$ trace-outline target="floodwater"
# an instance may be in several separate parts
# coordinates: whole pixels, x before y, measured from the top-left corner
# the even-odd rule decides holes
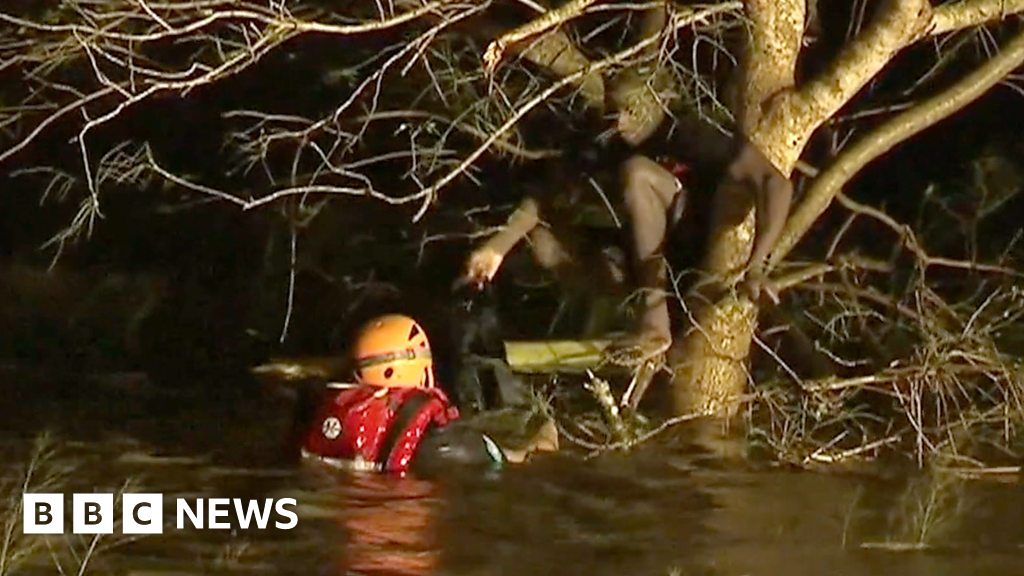
[[[129,482],[127,491],[165,493],[165,533],[131,539],[116,535],[102,538],[89,557],[86,574],[166,575],[177,574],[584,574],[588,576],[633,574],[732,575],[866,575],[1024,574],[1024,493],[1019,482],[968,482],[940,491],[906,476],[887,478],[802,472],[718,459],[681,441],[662,440],[629,454],[613,453],[591,458],[574,450],[538,457],[526,465],[490,473],[456,471],[429,480],[356,474],[291,463],[282,449],[290,418],[287,402],[240,386],[190,384],[176,390],[155,387],[138,378],[68,378],[6,368],[0,371],[2,436],[0,469],[6,484],[19,482],[37,435],[49,430],[57,453],[36,469],[36,479],[64,471],[50,491],[115,492]],[[199,496],[238,498],[296,498],[299,521],[294,530],[175,530],[173,498]],[[20,522],[15,529],[15,547],[46,542],[9,574],[77,574],[91,542],[83,537],[20,536]],[[923,525],[927,550],[898,551],[890,544],[920,542]]]

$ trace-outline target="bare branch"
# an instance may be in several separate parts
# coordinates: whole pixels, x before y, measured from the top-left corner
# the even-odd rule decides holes
[[[164,21],[159,21],[161,31],[142,34],[125,33],[79,24],[52,25],[42,24],[0,12],[0,21],[42,32],[78,34],[84,38],[97,37],[109,40],[139,43],[153,42],[183,36],[197,32],[223,20],[266,25],[286,31],[291,35],[302,33],[317,33],[348,36],[384,30],[401,25],[437,11],[449,4],[454,4],[453,0],[437,0],[394,17],[383,20],[366,22],[352,25],[335,25],[296,19],[281,14],[244,10],[216,10],[204,17],[176,27],[171,27]]]
[[[564,30],[554,30],[529,43],[521,53],[521,57],[545,68],[557,76],[562,77],[578,73],[590,64],[590,60],[570,38]],[[582,96],[589,107],[599,110],[605,107],[605,88],[604,81],[600,74],[589,74],[582,77],[578,84]]]
[[[840,203],[848,209],[856,213],[868,216],[882,222],[900,237],[907,249],[914,253],[922,268],[935,266],[982,272],[1002,274],[1015,277],[1021,277],[1020,273],[1007,267],[983,264],[975,262],[932,256],[926,252],[909,226],[899,224],[887,214],[875,208],[856,202],[840,192],[837,196]]]
[[[771,256],[771,265],[775,265],[785,257],[851,178],[865,166],[900,142],[950,116],[978,98],[1024,62],[1024,33],[1018,33],[1002,50],[1000,54],[960,80],[948,89],[928,99],[917,106],[900,114],[873,131],[845,150],[814,182],[802,202],[791,216]]]
[[[789,174],[814,129],[831,117],[888,64],[896,53],[925,33],[930,22],[931,8],[928,0],[888,0],[870,26],[855,39],[834,59],[823,73],[797,90],[780,93],[770,104],[757,130],[751,134],[751,138],[784,174]]]
[[[485,69],[488,75],[492,75],[500,62],[506,50],[510,47],[529,38],[543,33],[553,28],[560,26],[584,13],[596,0],[571,0],[558,8],[547,12],[531,21],[503,35],[489,44],[483,57]]]
[[[463,122],[454,122],[438,114],[415,110],[394,110],[392,111],[378,111],[373,114],[354,118],[356,122],[403,119],[420,119],[433,120],[452,125],[459,130],[467,133],[481,140],[485,140],[489,135],[476,127]],[[495,148],[521,158],[529,160],[536,160],[560,156],[561,152],[557,150],[536,150],[526,149],[505,139],[499,139],[494,144]]]
[[[66,115],[70,113],[81,109],[92,102],[113,94],[115,90],[113,88],[107,87],[72,102],[62,107],[41,122],[27,135],[14,145],[7,150],[0,153],[0,163],[2,163],[22,150],[30,144],[44,132],[46,128]]]
[[[963,29],[983,24],[987,22],[1002,19],[1008,15],[1024,12],[1024,0],[959,0],[961,1],[947,3],[935,8],[930,33],[936,35]]]
[[[348,36],[391,29],[456,4],[451,0],[438,0],[388,19],[348,25],[337,25],[300,20],[283,13],[264,10],[215,10],[197,19],[179,18],[171,23],[162,18],[154,22],[155,31],[142,33],[120,31],[116,26],[120,25],[129,30],[128,24],[121,22],[101,27],[93,23],[101,13],[90,13],[89,24],[43,24],[0,12],[0,22],[73,41],[78,46],[63,58],[82,57],[91,59],[96,78],[103,87],[90,93],[82,94],[41,122],[24,138],[9,149],[0,152],[0,163],[8,159],[36,139],[49,125],[72,112],[86,109],[90,104],[101,102],[118,92],[123,99],[98,117],[89,120],[79,135],[80,145],[90,130],[118,116],[127,108],[163,92],[179,92],[185,94],[194,89],[237,73],[251,66],[272,49],[289,39],[302,33],[316,33]],[[222,62],[213,68],[193,61],[184,72],[172,73],[140,66],[138,62],[112,59],[108,54],[120,51],[135,55],[141,45],[167,40],[206,38],[203,32],[222,22],[231,24],[237,31],[255,30],[257,35],[232,53],[222,54]],[[126,78],[115,81],[102,71],[95,59],[97,54],[118,64]],[[107,9],[116,14],[118,6],[113,2]],[[42,59],[43,63],[57,60],[51,55]],[[144,19],[148,13],[144,9],[139,15]],[[132,8],[125,7],[123,14],[129,14]],[[210,41],[218,41],[218,37],[212,34]],[[87,154],[83,151],[83,157],[87,163]],[[198,15],[207,11],[193,11]],[[190,8],[186,3],[181,8]]]
[[[588,66],[584,69],[563,78],[542,91],[516,110],[489,138],[470,154],[456,167],[429,187],[418,194],[423,203],[413,220],[418,221],[425,213],[438,191],[445,187],[466,170],[500,138],[517,124],[524,116],[556,93],[586,76],[624,63],[660,41],[660,35],[647,38],[624,50],[603,59]],[[692,9],[682,10],[673,16],[668,29],[675,30],[714,15],[734,10],[739,7],[739,2],[725,2],[698,10]]]

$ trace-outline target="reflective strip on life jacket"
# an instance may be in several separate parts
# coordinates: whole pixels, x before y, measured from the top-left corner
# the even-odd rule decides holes
[[[335,458],[318,455],[303,448],[300,452],[302,458],[313,460],[326,465],[343,470],[349,471],[372,472],[377,472],[382,471],[382,467],[378,464],[374,462],[368,462],[361,460],[352,460],[339,458]]]
[[[424,435],[432,424],[442,426],[447,423],[448,419],[445,414],[447,407],[435,396],[423,400],[412,408],[407,424],[402,427],[403,423],[397,418],[392,430],[393,440],[386,454],[384,469],[393,472],[402,472],[406,471],[414,458],[418,447]],[[414,404],[420,398],[424,398],[424,393],[418,397],[414,397],[407,401],[406,405]]]

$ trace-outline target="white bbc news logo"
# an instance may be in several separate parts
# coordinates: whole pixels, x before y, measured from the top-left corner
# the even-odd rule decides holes
[[[251,500],[233,498],[176,498],[175,503],[176,529],[230,529],[236,526],[229,521],[234,517],[240,529],[266,529],[272,527],[289,531],[297,526],[298,518],[294,508],[298,505],[294,498]],[[157,493],[123,493],[121,497],[121,531],[125,534],[163,534],[164,495]],[[23,534],[65,534],[65,495],[60,493],[24,493],[23,498]],[[110,493],[77,494],[72,495],[72,534],[110,534],[114,532],[115,506],[114,495]]]

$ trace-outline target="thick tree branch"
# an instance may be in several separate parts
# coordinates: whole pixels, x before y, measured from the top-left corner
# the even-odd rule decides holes
[[[789,174],[812,133],[821,123],[830,118],[887,65],[896,53],[926,32],[931,19],[931,7],[928,0],[889,0],[869,27],[839,54],[822,74],[795,91],[783,93],[773,100],[760,125],[750,137],[784,174]]]
[[[793,87],[797,60],[800,52],[805,12],[805,0],[746,0],[746,14],[750,20],[750,39],[743,52],[738,75],[730,88],[738,92],[732,103],[739,126],[773,163],[777,160],[767,153],[773,149],[767,141],[757,139],[757,131],[751,131],[760,121],[764,104],[770,103],[772,95]],[[743,268],[751,253],[755,229],[752,199],[744,187],[722,187],[716,192],[710,246],[704,260],[704,267],[709,273],[723,277]]]
[[[590,60],[576,45],[563,30],[554,30],[538,38],[527,46],[521,53],[521,57],[545,68],[553,74],[561,78],[579,73],[590,64]],[[578,83],[579,90],[588,107],[600,110],[605,106],[605,86],[603,78],[598,74],[582,75]]]
[[[1024,12],[1024,0],[965,0],[932,9],[928,0],[887,0],[872,24],[847,47],[820,76],[795,91],[780,93],[765,113],[761,126],[751,134],[751,138],[783,173],[789,173],[814,130],[831,117],[884,68],[899,51],[927,34],[938,34],[976,25],[1014,13]]]
[[[789,220],[772,254],[771,264],[775,265],[783,259],[824,211],[846,183],[866,165],[901,142],[955,113],[978,98],[1024,62],[1024,32],[1018,34],[1002,49],[1001,53],[949,88],[890,120],[860,140],[841,154],[838,159],[815,180],[804,200]]]
[[[1024,0],[962,0],[958,2],[946,4],[935,8],[930,34],[941,34],[983,24],[990,21],[1001,19],[1007,15],[1024,12]]]
[[[741,85],[732,87],[739,91],[735,102],[730,103],[740,126],[748,134],[761,117],[763,104],[773,95],[794,85],[797,61],[801,50],[806,7],[805,0],[745,0],[745,14],[750,20],[749,41],[745,46],[737,80]]]
[[[483,56],[484,66],[488,74],[493,73],[508,48],[531,37],[541,34],[561,25],[583,14],[588,7],[596,2],[596,0],[571,0],[558,8],[547,12],[531,21],[508,32],[490,43]]]
[[[928,34],[946,19],[966,24],[972,17],[952,17],[963,6],[953,5],[933,27],[933,12],[929,0],[883,0],[871,25],[854,39],[819,77],[793,90],[781,74],[786,68],[769,62],[788,53],[770,51],[783,45],[768,40],[768,31],[779,24],[788,3],[765,0],[747,0],[748,13],[754,26],[740,87],[749,92],[740,94],[738,122],[753,143],[782,173],[789,175],[814,130],[830,118],[884,68],[901,49]],[[730,294],[710,305],[698,307],[690,319],[698,328],[685,335],[672,350],[676,410],[683,414],[695,407],[721,406],[725,398],[741,396],[750,374],[745,370],[757,317],[757,303]],[[1000,58],[959,83],[956,93],[948,92],[898,117],[844,155],[816,181],[804,204],[789,221],[768,265],[779,262],[822,212],[843,184],[866,163],[916,132],[961,108],[1022,62],[1016,49],[1023,41],[1015,40]],[[716,213],[731,211],[734,218],[716,218],[705,268],[720,275],[743,261],[753,237],[752,211],[740,204],[749,200],[716,196]],[[763,92],[774,82],[775,94]],[[987,2],[975,0],[971,8]],[[973,21],[981,18],[975,10]]]

